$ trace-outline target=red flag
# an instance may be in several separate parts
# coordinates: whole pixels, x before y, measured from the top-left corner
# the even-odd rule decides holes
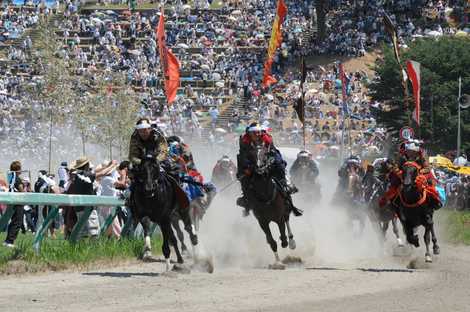
[[[164,13],[162,9],[158,25],[156,32],[159,48],[160,59],[164,78],[165,92],[167,99],[169,105],[175,100],[178,88],[179,88],[180,84],[179,62],[175,55],[167,48],[165,40],[166,38],[165,34],[164,21]]]
[[[417,61],[408,60],[407,63],[407,68],[408,76],[412,83],[413,89],[413,95],[415,99],[415,108],[413,112],[413,118],[416,122],[419,127],[420,123],[420,89],[421,85],[420,80],[420,63],[416,62]]]
[[[273,24],[272,31],[267,53],[267,59],[264,65],[264,70],[263,81],[262,83],[263,87],[269,87],[271,84],[276,82],[275,78],[271,74],[271,69],[274,55],[277,48],[281,45],[282,41],[282,25],[287,14],[287,7],[284,2],[284,0],[278,0],[277,9],[276,15]]]

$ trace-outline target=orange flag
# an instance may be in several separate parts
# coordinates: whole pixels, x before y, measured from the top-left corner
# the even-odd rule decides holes
[[[168,50],[165,40],[166,38],[165,34],[164,21],[164,13],[163,9],[162,9],[159,21],[156,32],[159,48],[160,59],[164,78],[165,92],[167,99],[169,105],[175,100],[178,88],[180,87],[180,81],[179,62],[176,56],[172,52]]]
[[[282,25],[287,14],[287,8],[283,0],[278,0],[277,9],[276,15],[273,24],[272,31],[267,53],[267,59],[264,65],[264,71],[263,80],[262,84],[265,88],[278,81],[271,75],[271,70],[273,59],[275,53],[277,48],[281,46],[282,40]]]

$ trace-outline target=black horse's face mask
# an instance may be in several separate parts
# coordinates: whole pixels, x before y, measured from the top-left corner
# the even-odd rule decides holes
[[[405,166],[403,170],[404,175],[403,180],[403,184],[405,188],[409,188],[413,186],[418,173],[417,168],[416,168],[413,166]]]
[[[255,171],[260,175],[262,175],[266,174],[269,170],[269,160],[266,148],[261,144],[257,144],[255,151],[256,163]]]
[[[141,181],[143,185],[143,190],[146,197],[152,197],[155,193],[158,186],[157,182],[158,176],[159,167],[158,162],[154,159],[144,159],[142,163],[141,172]]]

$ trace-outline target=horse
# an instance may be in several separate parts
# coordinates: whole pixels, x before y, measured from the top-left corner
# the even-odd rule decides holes
[[[402,165],[402,184],[397,196],[392,202],[404,229],[408,243],[419,248],[419,238],[417,234],[417,230],[419,226],[425,227],[424,239],[426,247],[425,258],[425,262],[432,263],[432,258],[430,248],[430,242],[432,236],[433,248],[433,253],[436,255],[440,253],[440,250],[435,233],[433,219],[434,208],[436,207],[436,199],[430,194],[428,189],[419,185],[418,181],[426,178],[419,173],[420,167],[416,162],[409,161]]]
[[[174,247],[178,264],[185,263],[178,247],[176,238],[171,227],[171,217],[176,209],[183,218],[185,224],[185,228],[189,233],[193,246],[197,246],[197,235],[193,233],[192,226],[189,219],[188,210],[181,198],[180,190],[176,182],[172,178],[162,171],[159,163],[154,156],[148,155],[142,161],[139,174],[135,178],[134,184],[131,195],[131,212],[135,223],[141,222],[144,232],[144,250],[143,259],[149,259],[151,255],[150,226],[151,228],[151,221],[159,225],[163,237],[162,252],[165,258],[166,267],[166,271],[170,271],[170,244]]]
[[[363,197],[363,190],[361,178],[359,174],[356,169],[352,169],[348,171],[347,180],[347,186],[345,195],[346,203],[346,209],[350,224],[351,229],[355,228],[354,227],[354,221],[357,221],[359,224],[359,231],[358,235],[362,235],[363,231],[364,231],[366,218],[367,217],[366,212],[364,208]]]
[[[222,188],[226,187],[235,181],[236,181],[236,167],[229,158],[223,158],[218,161],[212,172],[212,182],[218,187]]]
[[[321,188],[320,184],[316,182],[316,178],[313,174],[310,168],[307,163],[302,162],[293,173],[291,170],[291,177],[292,182],[299,190],[299,194],[301,198],[305,199],[305,201],[310,203],[314,200],[317,202],[319,202],[321,198]]]
[[[281,247],[285,249],[288,245],[292,249],[296,249],[296,243],[293,236],[289,222],[290,210],[282,193],[280,187],[273,178],[270,172],[270,168],[274,161],[272,158],[268,157],[267,149],[262,145],[257,145],[254,151],[254,155],[250,155],[254,158],[254,169],[250,177],[246,176],[244,178],[249,180],[249,188],[247,194],[249,209],[252,210],[261,228],[266,236],[267,242],[270,246],[275,258],[275,262],[272,268],[284,268],[280,261],[277,248],[277,244],[272,235],[269,225],[272,221],[277,224],[280,232]],[[288,238],[285,232],[287,226]]]
[[[377,225],[378,229],[382,235],[382,237],[385,241],[387,231],[389,227],[390,222],[392,222],[392,228],[397,240],[398,246],[400,247],[404,246],[399,234],[398,223],[398,218],[392,207],[388,205],[384,207],[380,207],[379,203],[379,199],[383,196],[386,191],[387,183],[383,182],[376,177],[373,177],[373,183],[371,184],[367,200],[368,204],[368,213],[370,221],[373,225]]]

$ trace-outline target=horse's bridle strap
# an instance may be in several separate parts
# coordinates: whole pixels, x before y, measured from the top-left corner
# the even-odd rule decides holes
[[[418,201],[412,204],[406,203],[402,196],[402,193],[400,189],[399,196],[401,201],[404,206],[408,208],[413,208],[417,207],[421,205],[426,201],[427,197],[427,193],[426,189],[424,189],[421,197]]]

